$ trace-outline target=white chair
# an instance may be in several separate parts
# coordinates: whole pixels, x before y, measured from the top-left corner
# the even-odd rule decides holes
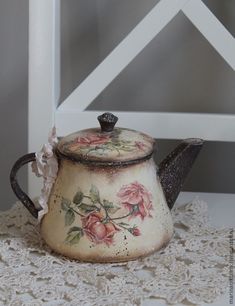
[[[91,111],[84,111],[87,107],[159,32],[181,11],[195,26],[231,67],[235,70],[235,42],[233,37],[205,5],[201,0],[161,0],[107,57],[81,84],[62,104],[58,105],[60,90],[60,0],[30,0],[29,5],[29,137],[28,148],[30,152],[38,150],[47,140],[49,130],[55,125],[59,136],[65,135],[73,131],[93,126],[99,112]],[[140,129],[156,138],[169,139],[178,139],[192,137],[198,137],[212,141],[235,141],[235,115],[216,114],[176,113],[119,112],[120,125],[139,130],[140,119],[146,123]],[[29,193],[33,196],[39,193],[38,181],[30,174]],[[187,198],[192,194],[185,194]],[[213,194],[213,201],[217,198]],[[228,199],[235,199],[228,195]],[[164,128],[167,122],[168,129]]]

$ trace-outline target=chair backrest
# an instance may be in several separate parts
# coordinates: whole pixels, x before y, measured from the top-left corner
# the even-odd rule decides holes
[[[52,126],[56,126],[58,135],[62,136],[77,130],[93,126],[99,112],[85,110],[89,105],[113,80],[180,11],[187,17],[233,69],[235,69],[235,42],[233,37],[205,5],[201,0],[161,0],[123,40],[70,95],[63,103],[59,105],[60,85],[60,0],[35,0],[29,2],[29,139],[28,146],[30,151],[38,150],[47,140],[48,133]],[[116,112],[120,119],[120,125],[143,131],[157,138],[170,139],[178,139],[190,137],[200,137],[207,140],[224,141],[235,141],[235,115],[215,114],[136,112]],[[34,179],[30,176],[29,185],[30,194],[37,194],[38,189]]]

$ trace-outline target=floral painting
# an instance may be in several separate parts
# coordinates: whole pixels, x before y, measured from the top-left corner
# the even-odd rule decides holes
[[[130,225],[136,218],[140,218],[142,221],[146,218],[152,217],[151,212],[153,210],[152,201],[152,196],[145,186],[136,181],[126,185],[123,185],[117,193],[117,203],[113,203],[107,199],[102,199],[99,191],[96,186],[92,185],[88,194],[84,194],[81,190],[78,190],[72,201],[67,199],[63,198],[61,202],[61,207],[64,212],[65,227],[70,226],[67,232],[66,243],[75,244],[79,242],[82,237],[85,237],[95,244],[105,243],[108,247],[113,244],[116,232],[127,231],[133,236],[141,236],[141,231],[135,224]],[[80,226],[72,226],[75,220],[77,214],[80,218],[81,222]],[[118,211],[118,216],[114,216]]]
[[[144,151],[146,150],[146,145],[144,142],[140,141],[125,140],[120,138],[121,130],[117,129],[110,134],[99,133],[92,131],[88,131],[81,136],[76,137],[74,140],[67,144],[65,149],[75,153],[81,153],[87,155],[94,153],[97,155],[105,155],[111,152],[116,152],[116,155],[119,156],[124,152],[132,152],[137,150]]]
[[[149,216],[151,217],[152,204],[151,195],[146,189],[145,187],[137,182],[135,182],[128,185],[124,185],[120,190],[117,195],[121,200],[121,202],[131,213],[129,218],[133,218],[137,216],[140,216],[142,220],[146,217]]]

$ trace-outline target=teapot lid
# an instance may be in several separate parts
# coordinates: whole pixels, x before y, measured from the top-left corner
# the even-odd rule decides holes
[[[79,131],[69,135],[61,139],[58,144],[56,150],[57,153],[60,157],[69,159],[83,163],[108,164],[106,165],[115,164],[123,164],[136,163],[143,159],[147,159],[150,158],[153,152],[154,139],[146,134],[131,129],[123,128],[118,128],[114,127],[118,119],[117,117],[110,113],[105,113],[98,117],[101,128],[92,128]]]

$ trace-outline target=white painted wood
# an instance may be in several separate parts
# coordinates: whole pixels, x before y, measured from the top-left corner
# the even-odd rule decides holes
[[[158,113],[150,112],[152,113],[144,112],[114,112],[120,118],[116,126],[124,127],[128,127],[133,129],[140,130],[151,135],[156,138],[168,139],[199,138],[212,141],[235,141],[235,115],[209,114],[187,113]],[[58,111],[56,113],[56,123],[58,134],[63,136],[78,130],[96,126],[99,126],[96,118],[102,112],[90,111],[80,112]]]
[[[145,17],[125,38],[106,58],[81,84],[78,88],[74,90],[71,94],[59,107],[62,110],[70,109],[72,112],[74,109],[83,110],[87,108],[87,107],[111,82],[144,48],[172,19],[179,11],[188,0],[161,0]]]
[[[59,100],[60,70],[60,33],[59,29],[60,17],[60,0],[30,0],[29,3],[29,104],[28,127],[28,149],[30,152],[39,150],[43,143],[47,142],[48,134],[54,123],[54,115]],[[39,194],[40,186],[29,168],[29,191],[31,195]]]
[[[201,0],[174,0],[161,0],[129,34],[83,82],[71,94],[59,107],[62,110],[71,109],[72,112],[75,109],[84,110],[138,54],[161,30],[181,9],[184,13],[228,63],[235,70],[235,42],[233,37],[217,19],[205,5]]]
[[[182,9],[183,12],[208,41],[218,52],[231,67],[235,71],[235,39],[213,14],[201,0],[190,0]]]

